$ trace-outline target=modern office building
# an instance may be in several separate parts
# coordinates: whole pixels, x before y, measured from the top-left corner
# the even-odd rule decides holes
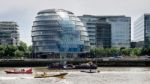
[[[18,45],[19,43],[19,37],[18,26],[16,22],[6,21],[0,21],[0,45]]]
[[[136,47],[140,47],[143,48],[141,47],[150,48],[150,14],[145,14],[143,15],[137,19],[134,23],[134,40],[136,43]]]
[[[61,9],[47,9],[39,12],[38,13],[36,17],[34,23],[33,21],[32,34],[32,39],[34,51],[34,53],[38,54],[42,54],[61,53],[67,53],[71,54],[71,53],[75,54],[80,53],[84,53],[89,52],[89,39],[87,31],[84,25],[80,20],[78,17],[77,17],[71,12]]]
[[[93,17],[88,16],[90,17],[86,16],[79,16],[79,17],[84,24],[86,28],[86,29],[88,32],[89,37],[90,45],[91,48],[95,48],[96,46],[96,28],[97,18]]]
[[[79,17],[83,22],[85,25],[89,34],[89,36],[91,47],[98,47],[99,45],[97,46],[96,44],[98,43],[95,43],[99,41],[97,41],[98,35],[97,37],[96,30],[98,29],[96,25],[98,24],[96,23],[102,22],[107,23],[107,27],[109,23],[110,25],[108,26],[111,26],[111,32],[104,32],[107,33],[112,33],[110,34],[111,36],[111,47],[115,48],[119,48],[123,47],[128,48],[130,47],[131,37],[131,19],[130,17],[122,16],[100,16],[86,15],[82,15],[84,16],[79,16]],[[106,27],[106,24],[105,25]],[[95,37],[97,38],[94,38]]]
[[[111,24],[106,22],[97,22],[96,27],[96,46],[99,48],[111,48]]]

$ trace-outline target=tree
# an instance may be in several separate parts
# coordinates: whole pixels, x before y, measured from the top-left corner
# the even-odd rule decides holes
[[[99,48],[99,50],[97,47],[96,52],[99,57],[105,57],[106,56],[106,52],[103,48]]]
[[[3,54],[9,58],[15,57],[15,51],[17,50],[17,46],[9,45],[7,45],[5,50],[5,54]]]
[[[24,56],[24,52],[22,51],[16,50],[15,53],[15,57],[18,58],[23,57]]]
[[[102,53],[102,49],[100,48],[93,48],[95,49],[91,49],[90,52],[94,54],[95,55],[97,56],[95,57],[101,57]]]
[[[120,51],[122,55],[126,56],[130,56],[131,50],[133,49],[128,48],[124,48],[126,49],[123,49]]]
[[[21,41],[20,42],[18,48],[18,50],[25,52],[27,51],[27,44]]]
[[[150,55],[150,48],[142,48],[141,51],[141,55]]]
[[[27,49],[26,53],[25,54],[26,57],[31,57],[31,55],[33,51],[33,50],[32,46],[28,46]]]
[[[28,58],[31,54],[33,50],[32,47],[32,46],[27,47],[29,46],[25,45],[27,44],[21,41],[19,44],[19,46],[13,45],[0,45],[0,58],[11,58],[18,57],[16,58],[21,57],[27,56]]]
[[[131,56],[140,56],[141,54],[141,50],[143,49],[137,48],[133,48],[131,51]]]
[[[5,53],[5,50],[6,46],[2,45],[0,45],[0,58],[3,58]]]
[[[118,51],[120,50],[116,48],[112,48],[110,49],[111,55],[112,56],[117,56],[120,52]]]

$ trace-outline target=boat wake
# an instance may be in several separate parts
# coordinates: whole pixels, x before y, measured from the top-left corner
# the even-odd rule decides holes
[[[17,79],[17,77],[0,77],[0,80],[8,80]]]
[[[34,77],[0,77],[0,80],[9,80],[22,79],[34,79]]]
[[[18,82],[25,81],[21,84],[26,84],[30,82],[33,82],[31,83],[36,84],[38,81],[38,84],[50,84],[48,83],[55,84],[73,84],[72,81],[69,81],[65,79],[51,78],[46,78],[36,79],[33,77],[0,77],[0,84],[2,83],[3,84],[16,84]],[[26,81],[27,80],[29,81]]]

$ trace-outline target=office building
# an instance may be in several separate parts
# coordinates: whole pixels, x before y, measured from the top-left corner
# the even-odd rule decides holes
[[[88,16],[90,17],[86,16],[88,17],[84,16],[79,16],[79,17],[84,24],[88,33],[89,37],[90,45],[91,48],[95,48],[96,46],[96,28],[97,18],[92,17]]]
[[[111,24],[106,22],[97,22],[96,27],[96,46],[99,48],[111,48]]]
[[[141,47],[150,48],[150,14],[145,14],[143,15],[137,19],[134,23],[134,40],[136,43],[136,47],[143,48]]]
[[[0,45],[18,45],[19,43],[19,37],[18,26],[16,22],[6,21],[0,21]]]
[[[111,47],[116,48],[122,48],[120,47],[130,48],[131,36],[131,19],[130,17],[122,16],[100,16],[86,15],[82,15],[84,16],[79,16],[79,17],[83,22],[85,25],[87,29],[89,36],[91,47],[91,48],[95,47],[99,47],[100,46],[96,44],[99,44],[97,40],[99,40],[96,38],[100,37],[99,38],[101,37],[97,36],[96,31],[98,29],[96,25],[97,25],[97,23],[101,22],[105,23],[106,22],[108,27],[108,24],[110,28],[111,26],[111,29],[108,29],[112,31],[110,32],[104,32],[106,33],[110,33],[111,37],[110,40],[111,38]],[[103,23],[102,25],[104,25]],[[106,27],[106,24],[105,25]]]
[[[61,9],[48,9],[38,12],[38,13],[36,17],[34,23],[33,21],[32,34],[32,39],[34,51],[34,53],[39,54],[47,54],[56,53],[60,54],[65,53],[74,53],[72,54],[84,53],[89,52],[89,39],[87,31],[84,25],[80,20],[78,17],[77,17],[71,12]]]

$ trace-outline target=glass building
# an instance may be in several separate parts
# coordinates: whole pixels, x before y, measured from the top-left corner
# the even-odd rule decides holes
[[[111,48],[111,24],[110,24],[106,22],[98,22],[96,25],[97,29],[96,27],[96,46],[99,48]]]
[[[142,47],[140,48],[145,47],[150,48],[150,14],[145,14],[143,15],[137,19],[134,23],[134,40],[136,43],[136,47]]]
[[[91,48],[95,48],[96,46],[96,30],[97,26],[96,28],[97,18],[92,17],[88,16],[79,16],[79,17],[84,24],[88,32],[89,37],[90,45]]]
[[[98,39],[94,38],[94,40],[92,40],[93,37],[98,37],[96,35],[96,28],[97,30],[96,24],[99,22],[106,22],[110,24],[111,26],[111,47],[116,48],[122,48],[120,47],[130,48],[131,38],[131,19],[130,17],[122,16],[100,16],[86,15],[82,15],[84,16],[79,16],[79,17],[83,22],[85,25],[87,29],[89,35],[90,43],[93,47],[97,47],[96,45],[97,40]],[[107,33],[109,33],[108,31]],[[91,35],[93,36],[90,36]]]
[[[87,31],[84,25],[80,20],[78,17],[77,17],[71,12],[61,9],[46,9],[48,10],[43,10],[37,13],[37,17],[36,15],[35,20],[33,23],[32,32],[32,39],[34,51],[36,53],[82,53],[89,52],[89,39]]]
[[[18,45],[19,43],[19,37],[18,26],[16,22],[8,21],[0,21],[0,45]]]

